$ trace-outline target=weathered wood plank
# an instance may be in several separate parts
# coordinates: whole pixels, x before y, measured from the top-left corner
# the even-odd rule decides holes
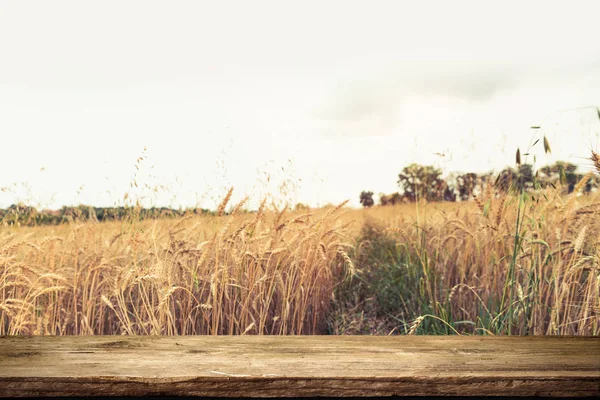
[[[223,397],[388,396],[479,396],[484,395],[509,396],[587,396],[600,395],[600,337],[428,337],[306,336],[168,337],[128,336],[71,336],[67,337],[0,337],[0,397],[74,396],[200,396]]]

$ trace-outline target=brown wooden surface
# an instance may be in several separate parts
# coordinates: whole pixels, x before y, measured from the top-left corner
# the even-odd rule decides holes
[[[226,337],[71,336],[67,337],[0,337],[0,397],[74,396],[155,396],[284,397],[325,396],[477,396],[484,395],[507,396],[585,396],[600,395],[600,338],[582,337],[446,337],[404,336],[386,337],[352,336],[248,336]]]

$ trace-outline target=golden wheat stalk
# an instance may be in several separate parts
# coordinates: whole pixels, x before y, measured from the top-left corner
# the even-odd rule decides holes
[[[592,150],[591,161],[592,161],[597,173],[600,174],[600,154]]]
[[[227,193],[225,197],[218,207],[217,210],[217,216],[222,216],[225,209],[232,195],[233,189],[235,188],[231,187]]]
[[[417,317],[411,326],[409,331],[408,334],[409,335],[414,335],[419,327],[423,321],[425,317],[424,316],[420,316],[418,317]]]

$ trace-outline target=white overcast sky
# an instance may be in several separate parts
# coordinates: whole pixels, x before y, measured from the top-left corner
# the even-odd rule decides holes
[[[247,193],[257,199],[261,190],[272,190],[285,179],[298,185],[291,199],[315,205],[347,199],[357,206],[359,191],[396,192],[397,173],[410,162],[433,164],[449,171],[485,171],[511,165],[518,146],[523,154],[535,133],[528,126],[541,124],[554,150],[550,157],[537,149],[538,165],[560,159],[578,163],[583,171],[589,170],[589,149],[598,149],[600,125],[594,109],[571,109],[600,105],[600,37],[597,30],[600,1],[305,1],[0,1],[0,189],[0,208],[21,200],[41,208],[83,203],[106,207],[122,200],[136,171],[134,164],[146,145],[146,159],[140,164],[134,196],[146,196],[146,204],[213,207],[213,196],[221,196],[224,187],[233,185],[236,200]],[[152,194],[142,184],[167,186],[167,193]]]

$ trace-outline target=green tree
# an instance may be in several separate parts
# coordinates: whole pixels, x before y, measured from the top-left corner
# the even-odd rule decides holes
[[[442,173],[441,169],[436,168],[433,166],[425,166],[414,163],[402,169],[402,171],[398,176],[398,185],[402,188],[404,197],[411,201],[423,198],[429,201],[443,201],[446,196],[450,197],[451,192],[445,180],[441,178]]]
[[[509,167],[506,168],[499,173],[495,181],[494,186],[499,190],[506,192],[513,191],[530,190],[534,189],[535,178],[532,165],[530,164],[522,164],[516,169]]]
[[[477,183],[478,177],[476,173],[466,173],[457,176],[456,181],[457,185],[458,195],[461,201],[469,200],[473,197]]]
[[[360,195],[360,203],[361,203],[363,207],[367,208],[373,206],[374,204],[373,196],[373,192],[371,191],[362,191]]]
[[[295,211],[308,211],[310,207],[302,203],[297,203],[295,207]]]
[[[385,193],[380,193],[380,203],[382,206],[399,204],[403,202],[404,197],[397,192],[387,195],[383,194]]]
[[[530,164],[523,164],[518,167],[517,174],[517,180],[516,184],[519,189],[530,190],[534,189],[534,177],[533,166]]]
[[[558,186],[559,184],[567,188],[567,193],[571,193],[573,191],[576,184],[582,176],[577,173],[577,165],[568,162],[558,161],[555,164],[546,166],[539,169],[539,179],[540,183],[543,187],[550,185]]]

